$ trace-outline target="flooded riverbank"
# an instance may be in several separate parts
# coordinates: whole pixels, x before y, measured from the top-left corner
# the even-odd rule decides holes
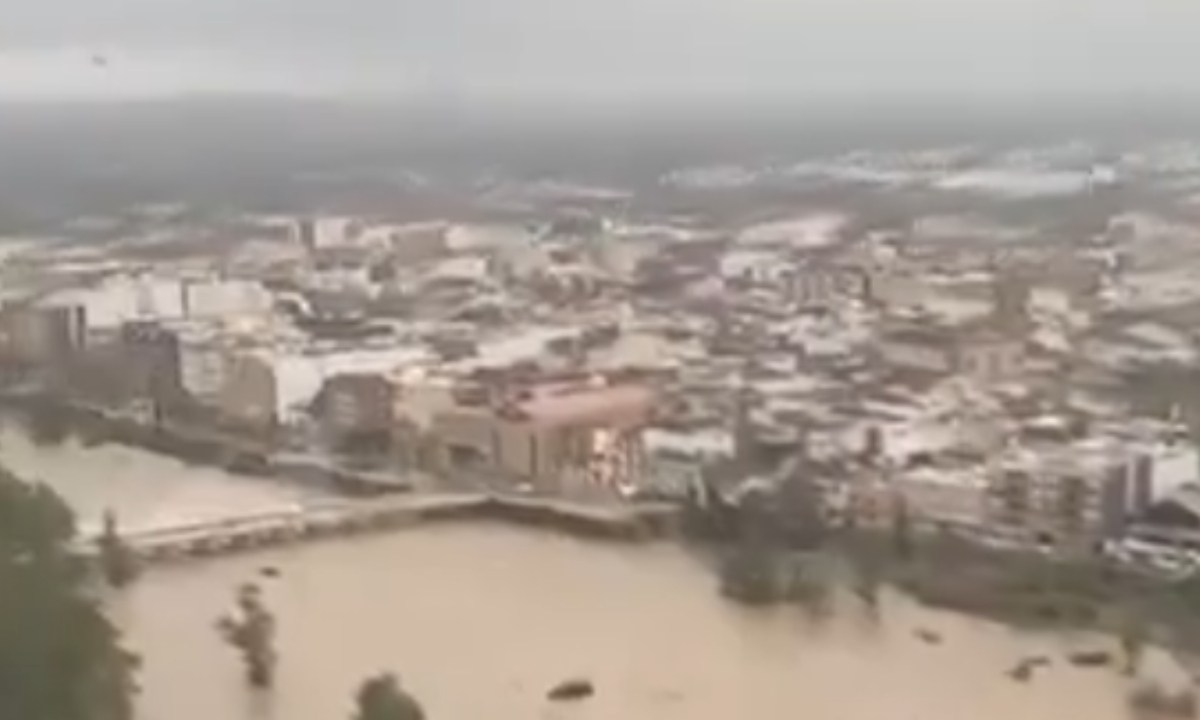
[[[924,608],[903,597],[885,592],[876,621],[852,600],[836,603],[833,614],[821,622],[794,605],[765,610],[744,609],[721,598],[711,568],[669,542],[637,546],[594,543],[545,532],[482,522],[414,527],[394,534],[349,539],[166,567],[105,600],[113,617],[127,633],[128,645],[142,655],[142,720],[323,720],[349,717],[353,689],[366,675],[393,669],[421,699],[433,720],[553,718],[621,718],[632,720],[820,717],[850,720],[1060,720],[1065,717],[1111,720],[1128,718],[1127,694],[1135,683],[1112,668],[1079,668],[1062,659],[1074,649],[1115,649],[1114,640],[1085,635],[1023,632],[967,616]],[[149,526],[201,515],[260,512],[273,506],[320,500],[307,492],[271,481],[229,476],[121,446],[33,445],[20,429],[0,429],[0,456],[18,475],[45,480],[75,505],[86,525],[112,506],[129,526]],[[277,687],[267,696],[246,690],[239,660],[214,631],[213,622],[229,605],[237,585],[258,578],[279,624],[280,663]],[[550,706],[543,697],[549,686],[574,675],[591,678],[597,696],[575,707]],[[1156,651],[1147,655],[1143,671],[1177,685],[1183,678],[1167,657]],[[1007,674],[1020,659],[1036,654],[1054,659],[1025,683]],[[942,641],[934,645],[918,637],[918,629],[934,630]],[[262,578],[265,565],[279,569],[279,578]]]
[[[720,599],[709,571],[672,544],[637,547],[597,544],[498,525],[443,526],[170,569],[153,574],[111,602],[112,612],[144,659],[142,704],[146,720],[258,719],[311,720],[347,717],[352,689],[364,676],[382,669],[394,669],[438,719],[573,717],[619,717],[633,720],[819,717],[852,720],[904,719],[1055,720],[1071,716],[1100,720],[1126,718],[1126,693],[1133,684],[1111,668],[1077,668],[1061,660],[1072,649],[1113,646],[1110,640],[1080,635],[1028,634],[964,616],[924,609],[901,597],[886,595],[878,623],[848,603],[821,623],[794,608],[750,611]],[[211,627],[239,583],[256,577],[264,564],[279,568],[280,578],[264,581],[267,600],[278,619],[280,660],[277,688],[268,696],[246,691],[238,662]],[[543,698],[546,688],[571,675],[590,677],[598,696],[577,708],[550,707]],[[1019,658],[1036,654],[1056,659],[1027,684],[1013,681],[1006,673]],[[1146,671],[1174,676],[1164,655],[1151,653]],[[934,628],[943,642],[932,646],[914,635],[916,628]]]
[[[286,510],[329,497],[316,490],[270,479],[235,476],[217,468],[189,465],[177,459],[118,444],[85,445],[76,436],[67,436],[60,444],[37,445],[27,430],[14,418],[0,417],[0,460],[21,478],[46,483],[64,498],[76,512],[81,531],[86,532],[99,528],[104,511],[115,511],[124,529],[143,530]]]

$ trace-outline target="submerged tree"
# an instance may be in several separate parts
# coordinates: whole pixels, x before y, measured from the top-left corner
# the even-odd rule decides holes
[[[69,419],[63,409],[49,402],[42,402],[29,409],[26,419],[31,438],[35,444],[42,446],[52,446],[61,444],[66,438],[69,433]]]
[[[914,553],[913,528],[907,502],[901,497],[896,503],[893,520],[892,531],[893,548],[897,556],[902,559],[910,559]]]
[[[416,699],[402,688],[396,676],[390,673],[384,673],[368,679],[360,686],[356,699],[356,711],[351,720],[424,720],[424,711]]]
[[[720,579],[722,593],[729,598],[748,604],[759,605],[769,604],[780,600],[783,590],[780,574],[780,567],[776,553],[767,546],[755,543],[742,542],[728,554],[722,565]]]
[[[136,658],[121,648],[119,634],[85,591],[86,576],[83,563],[69,551],[75,525],[70,511],[54,493],[42,486],[30,486],[0,468],[0,718],[27,720],[129,720],[133,716]]]
[[[854,593],[862,602],[868,611],[874,613],[878,610],[880,590],[883,584],[883,569],[882,564],[872,548],[865,547],[865,543],[859,543],[857,547],[852,547],[850,555],[851,588]]]
[[[236,615],[223,617],[218,622],[218,628],[227,642],[242,653],[248,682],[253,686],[261,688],[270,687],[273,683],[276,658],[274,643],[275,620],[272,614],[268,611],[263,603],[259,587],[251,582],[242,586],[238,591]]]
[[[782,581],[779,534],[771,495],[763,488],[752,488],[743,495],[737,509],[737,541],[726,557],[721,568],[721,590],[727,597],[749,604],[767,604],[780,601],[786,589]]]
[[[787,569],[787,598],[798,605],[812,621],[822,621],[828,618],[833,610],[833,590],[831,580],[826,571],[810,560],[804,561],[793,559]]]
[[[775,495],[778,530],[784,543],[791,548],[810,549],[818,547],[823,541],[827,532],[824,511],[824,502],[820,488],[804,474],[804,468],[799,468],[793,475],[782,482]]]
[[[123,587],[135,579],[138,571],[137,560],[132,551],[120,536],[115,514],[109,510],[104,515],[104,524],[103,531],[98,541],[101,569],[107,582],[114,587]]]
[[[1129,609],[1122,620],[1119,632],[1119,638],[1122,650],[1123,660],[1123,670],[1126,675],[1132,676],[1138,673],[1146,644],[1148,640],[1148,627],[1136,610]]]

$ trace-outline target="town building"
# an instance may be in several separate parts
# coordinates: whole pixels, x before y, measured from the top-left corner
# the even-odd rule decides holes
[[[126,391],[131,401],[148,403],[152,413],[158,416],[171,406],[179,403],[184,397],[181,369],[179,340],[177,334],[158,323],[141,321],[122,324],[120,331],[122,369],[126,384]]]
[[[648,492],[656,496],[678,498],[692,497],[704,484],[710,470],[725,464],[733,459],[736,451],[734,434],[723,428],[702,428],[672,429],[651,427],[645,430],[643,439],[646,459],[645,486]]]
[[[819,256],[788,263],[788,271],[785,281],[784,297],[801,309],[820,309],[827,310],[849,301],[867,301],[871,298],[870,273],[856,264]]]
[[[418,364],[429,359],[430,353],[425,348],[411,345],[377,347],[353,347],[249,348],[231,351],[227,355],[224,383],[220,393],[219,408],[228,417],[259,427],[280,427],[298,429],[309,424],[313,419],[314,403],[327,380],[340,375],[387,374],[405,366]],[[386,396],[388,404],[392,401],[390,388]]]
[[[642,430],[649,419],[656,394],[649,388],[637,385],[548,385],[520,391],[497,403],[460,403],[434,417],[433,432],[440,447],[438,469],[449,476],[488,474],[544,492],[572,495],[615,495],[636,491],[644,472]]]
[[[49,365],[59,360],[65,360],[83,350],[87,343],[87,316],[85,308],[80,305],[67,305],[45,306],[30,304],[5,307],[2,315],[5,346],[9,359],[22,363]]]
[[[987,535],[989,518],[988,509],[988,497],[989,485],[986,467],[980,463],[960,463],[946,464],[924,463],[916,466],[898,470],[892,478],[892,487],[917,527],[927,530],[952,532],[961,537],[982,538]]]
[[[316,411],[319,415],[322,435],[327,446],[338,452],[349,454],[359,453],[379,455],[391,453],[394,428],[394,387],[384,374],[366,373],[342,373],[326,379],[316,400]]]
[[[1021,372],[1025,355],[1024,340],[997,331],[985,325],[963,328],[934,324],[929,322],[911,321],[898,324],[882,333],[876,347],[877,357],[886,365],[894,368],[946,375],[959,373],[976,381],[986,383],[1012,378]]]
[[[1107,443],[1086,440],[1054,447],[1045,445],[1035,448],[1016,448],[1002,456],[992,474],[988,506],[989,531],[1001,542],[1024,547],[1047,547],[1070,553],[1099,552],[1107,541],[1121,536],[1131,518],[1148,507],[1151,499],[1149,468],[1128,453]]]

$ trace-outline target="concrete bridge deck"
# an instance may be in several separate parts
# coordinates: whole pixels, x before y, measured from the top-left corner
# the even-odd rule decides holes
[[[558,529],[567,532],[638,540],[664,534],[676,512],[671,506],[629,505],[602,506],[581,504],[557,499],[465,493],[461,494],[418,494],[364,501],[334,501],[261,514],[125,533],[121,538],[141,562],[149,564],[189,558],[207,557],[295,544],[306,541],[398,529],[424,521],[455,519],[494,519]],[[98,555],[96,536],[81,539],[77,548],[85,557]]]

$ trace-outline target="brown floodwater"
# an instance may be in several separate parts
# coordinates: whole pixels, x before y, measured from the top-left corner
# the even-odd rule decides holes
[[[1109,638],[1018,631],[968,616],[923,608],[899,595],[886,595],[877,621],[847,598],[823,621],[792,607],[752,611],[721,599],[710,571],[686,550],[668,543],[640,546],[588,542],[527,529],[482,523],[418,526],[388,535],[337,541],[154,569],[130,589],[105,600],[131,647],[143,656],[141,714],[143,720],[340,720],[351,716],[354,688],[369,674],[393,670],[424,705],[431,720],[605,719],[634,720],[786,720],[803,717],[829,720],[1124,720],[1130,681],[1111,669],[1078,669],[1061,660],[1069,649],[1116,648]],[[0,458],[20,474],[39,476],[88,512],[118,506],[132,525],[304,500],[307,494],[186,466],[127,448],[88,448],[74,443],[39,449],[10,427],[0,437]],[[277,618],[280,661],[276,687],[268,693],[247,690],[237,655],[218,638],[213,621],[230,607],[238,584],[258,579]],[[572,706],[546,702],[548,687],[575,675],[592,679],[596,697]],[[1020,658],[1042,653],[1055,660],[1027,683],[1017,683],[1005,674]],[[1182,680],[1166,654],[1151,651],[1144,670],[1172,684]],[[913,635],[921,627],[941,633],[942,644],[929,645]],[[259,577],[264,566],[278,567],[279,578]]]
[[[888,597],[877,623],[849,602],[825,622],[793,608],[755,612],[721,600],[704,566],[671,544],[643,547],[588,543],[529,530],[488,524],[427,526],[387,536],[328,543],[156,571],[111,604],[114,615],[145,659],[143,711],[148,720],[248,719],[315,720],[349,717],[351,693],[362,678],[380,670],[396,671],[436,719],[613,718],[636,720],[818,717],[851,720],[1044,720],[1124,718],[1127,681],[1112,669],[1081,669],[1059,662],[1023,685],[1005,673],[1022,656],[1044,653],[1059,659],[1067,648],[1111,646],[1105,639],[1025,634],[965,616],[922,609],[900,597]],[[279,567],[280,578],[263,581],[269,605],[279,617],[279,684],[269,695],[246,691],[238,659],[213,631],[213,620],[230,605],[237,584],[254,578],[264,564]],[[597,685],[594,699],[572,707],[554,706],[543,699],[548,687],[571,676],[587,676]],[[929,645],[914,637],[915,628],[931,628],[944,636],[942,645]]]

